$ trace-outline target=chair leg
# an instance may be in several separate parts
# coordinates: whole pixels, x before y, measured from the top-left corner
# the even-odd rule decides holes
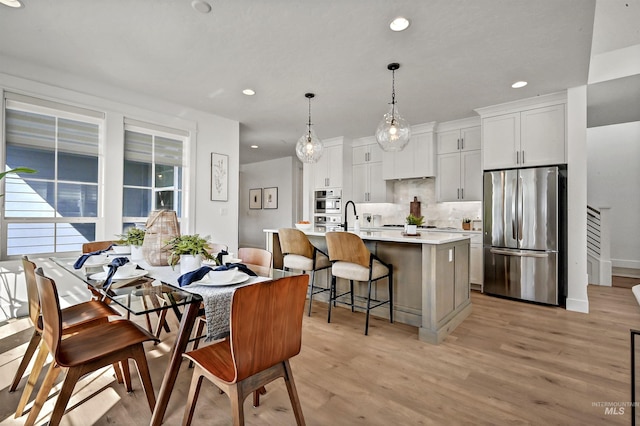
[[[14,392],[22,378],[22,374],[23,375],[39,344],[41,340],[41,336],[39,332],[34,328],[33,333],[26,350],[16,372],[12,383],[9,389],[9,392]]]
[[[119,363],[113,363],[112,366],[113,367],[116,378],[117,383],[119,384],[123,384],[125,382],[124,381],[121,368],[120,367]]]
[[[371,296],[372,282],[370,279],[368,282],[368,288],[367,301],[366,312],[365,335],[368,335],[369,320],[370,314],[370,306]]]
[[[389,315],[390,319],[390,323],[393,323],[393,312],[394,308],[393,295],[393,266],[389,264],[389,274],[388,278],[389,282],[389,295],[390,313]]]
[[[126,389],[129,394],[133,391],[132,386],[130,372],[128,359],[124,359],[119,362],[121,363],[120,364],[122,369],[123,378],[125,386]]]
[[[62,386],[49,421],[49,426],[57,426],[60,422],[72,393],[77,382],[84,373],[83,368],[72,368],[68,369]]]
[[[293,377],[292,371],[290,365],[289,360],[285,360],[283,363],[285,374],[284,378],[285,382],[296,420],[297,426],[302,426],[306,425],[303,414],[302,409]]]
[[[312,304],[314,289],[315,272],[313,269],[311,272],[310,286],[309,305],[308,312],[308,316],[311,316]]]
[[[166,318],[168,310],[169,309],[163,309],[158,315],[158,323],[157,323],[155,332],[153,333],[156,338],[160,340],[160,335],[162,331],[164,326],[168,327],[166,322]],[[154,345],[156,345],[160,342],[156,341],[155,340]]]
[[[56,365],[55,361],[52,361],[32,407],[31,408],[28,416],[25,422],[25,426],[33,426],[42,408],[48,397],[49,393],[52,388],[54,383],[61,371],[60,367]]]
[[[328,311],[328,323],[330,323],[331,317],[332,301],[334,300],[336,292],[336,278],[332,273],[330,292]]]
[[[151,322],[150,315],[146,312],[145,316],[147,327],[147,331],[148,329],[149,333],[153,333],[153,328]],[[147,299],[145,295],[142,295],[141,297],[144,309],[147,310],[148,306]]]
[[[202,372],[202,368],[200,366],[196,366],[193,374],[189,390],[187,403],[184,412],[182,426],[189,426],[192,421],[195,408],[203,378]]]
[[[253,392],[253,407],[255,408],[259,407],[260,403],[260,395],[265,395],[267,392],[265,386],[263,386]]]
[[[35,358],[33,367],[29,375],[15,413],[15,418],[21,417],[32,393],[33,389],[34,389],[47,358],[49,351],[44,341],[42,341],[38,353]]]
[[[205,321],[200,317],[196,319],[197,323],[196,332],[194,338],[196,338],[202,335],[204,329]],[[199,343],[200,339],[196,339],[193,343],[192,351],[194,351],[199,347]],[[188,368],[193,368],[195,363],[191,360],[190,359],[188,366]]]
[[[153,412],[156,402],[154,391],[148,366],[148,364],[142,343],[133,348],[133,355],[137,368],[140,380],[143,386],[151,412]],[[124,362],[129,362],[125,360]]]
[[[355,312],[354,298],[354,284],[353,280],[350,280],[350,295],[351,311],[354,312]]]
[[[237,383],[230,386],[227,393],[230,399],[231,405],[232,414],[234,422],[233,421],[234,426],[244,426],[244,417],[243,402],[241,393]]]

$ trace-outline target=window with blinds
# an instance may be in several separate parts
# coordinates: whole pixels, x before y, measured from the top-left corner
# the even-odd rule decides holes
[[[4,180],[4,226],[3,251],[8,256],[80,251],[82,243],[94,240],[98,213],[98,202],[99,148],[104,118],[102,113],[11,93],[5,93],[5,170],[23,166],[38,170],[35,174],[10,174]]]
[[[123,213],[124,229],[136,222],[144,222],[152,210],[166,209],[177,211],[178,218],[182,216],[183,172],[183,152],[188,133],[175,129],[170,129],[151,124],[125,119]]]

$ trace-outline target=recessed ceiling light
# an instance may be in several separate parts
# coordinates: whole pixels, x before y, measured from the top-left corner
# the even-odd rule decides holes
[[[16,8],[20,8],[24,6],[20,0],[0,0],[0,4],[3,4],[9,7]]]
[[[252,96],[255,95],[255,91],[253,89],[247,88],[242,91],[242,93],[248,96]]]
[[[254,149],[258,149],[260,147],[257,145],[251,145],[250,148]]]
[[[527,85],[528,83],[525,81],[518,81],[512,84],[512,88],[521,88]]]
[[[192,8],[201,13],[205,14],[209,13],[212,9],[211,5],[205,1],[203,0],[193,0],[191,3]]]
[[[391,22],[389,26],[391,30],[396,31],[402,31],[408,28],[410,24],[409,20],[403,17],[398,17],[391,21]]]

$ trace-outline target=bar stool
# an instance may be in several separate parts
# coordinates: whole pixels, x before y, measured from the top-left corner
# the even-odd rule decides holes
[[[332,264],[332,275],[330,296],[328,312],[328,323],[331,319],[331,311],[332,303],[338,302],[351,306],[352,313],[355,307],[366,309],[365,335],[368,335],[370,309],[389,303],[389,315],[390,323],[393,323],[393,265],[385,263],[379,258],[368,250],[361,238],[357,235],[349,232],[329,232],[325,234],[329,253],[329,257]],[[385,277],[388,279],[388,285],[389,299],[382,301],[374,300],[375,304],[371,305],[371,294],[372,284]],[[354,301],[354,281],[367,282],[368,287],[366,301],[366,307],[356,305]],[[350,280],[350,290],[341,294],[336,294],[336,282],[338,277]],[[337,299],[346,295],[350,295],[350,304]]]
[[[325,292],[330,290],[330,288],[315,286],[315,272],[321,270],[327,269],[331,267],[331,263],[328,255],[313,245],[311,243],[306,235],[301,230],[290,228],[283,228],[278,230],[278,235],[283,256],[283,266],[285,270],[298,270],[311,273],[310,282],[309,301],[308,316],[311,316],[312,300],[314,295],[320,293]]]

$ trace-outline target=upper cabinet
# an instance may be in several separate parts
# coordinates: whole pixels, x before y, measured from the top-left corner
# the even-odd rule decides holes
[[[481,139],[481,130],[479,117],[443,123],[438,126],[437,141],[437,167],[438,173],[436,181],[436,187],[437,201],[441,202],[454,201],[482,201]]]
[[[353,141],[352,156],[352,198],[354,202],[390,202],[392,198],[392,192],[389,183],[384,180],[382,176],[382,151],[374,137],[368,137]]]
[[[342,188],[343,184],[343,144],[331,144],[325,143],[324,151],[317,163],[313,164],[313,174],[316,189],[329,188]]]
[[[566,164],[566,93],[559,93],[476,110],[482,115],[482,149],[483,167],[486,170],[506,168]]]
[[[412,126],[412,135],[408,144],[402,151],[396,152],[383,152],[382,159],[382,175],[385,180],[415,178],[436,176],[436,166],[434,132],[435,122],[414,126]]]

